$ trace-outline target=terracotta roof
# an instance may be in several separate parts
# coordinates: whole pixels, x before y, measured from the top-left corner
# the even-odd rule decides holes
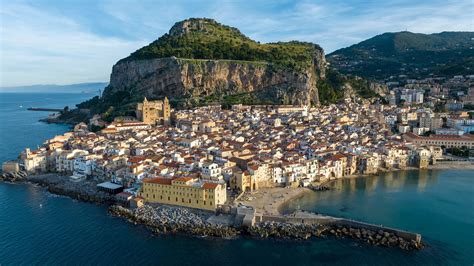
[[[137,163],[142,161],[146,159],[146,157],[142,156],[136,156],[129,158],[128,162],[129,161],[131,163]]]
[[[166,178],[155,178],[151,179],[144,179],[143,182],[146,183],[152,183],[166,185],[171,185],[171,181],[173,180]]]
[[[410,138],[414,139],[433,140],[451,140],[470,141],[474,141],[474,137],[470,135],[432,135],[428,137],[422,136],[418,136],[410,132],[406,133],[406,135]]]
[[[187,182],[193,179],[194,178],[188,177],[181,177],[174,179],[174,181],[185,182]]]
[[[218,185],[219,184],[213,183],[204,183],[202,187],[204,189],[215,189]]]

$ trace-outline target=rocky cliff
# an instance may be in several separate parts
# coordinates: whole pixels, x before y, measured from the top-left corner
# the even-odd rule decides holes
[[[323,50],[315,44],[298,42],[260,44],[250,39],[234,28],[222,25],[210,19],[189,19],[175,24],[168,33],[149,45],[138,50],[130,56],[119,61],[113,68],[109,86],[104,90],[103,98],[113,98],[115,94],[125,92],[132,98],[161,98],[165,96],[186,107],[200,103],[212,101],[221,102],[224,96],[247,94],[257,102],[265,102],[279,104],[294,104],[315,105],[319,104],[317,85],[317,81],[324,78],[326,61]]]
[[[319,103],[316,84],[318,80],[324,77],[324,54],[315,54],[314,65],[302,71],[273,67],[271,63],[230,60],[207,60],[183,59],[174,57],[142,60],[133,60],[120,62],[113,67],[110,82],[104,93],[104,97],[108,97],[119,91],[128,91],[133,95],[140,95],[141,97],[158,98],[166,96],[172,99],[182,99],[188,107],[192,102],[206,97],[230,95],[245,93],[253,94],[257,98],[279,104],[295,104],[314,105]]]
[[[377,96],[366,83],[332,73],[327,67],[323,49],[316,44],[296,41],[261,44],[242,34],[238,29],[223,25],[211,19],[188,19],[175,24],[168,33],[116,63],[113,67],[109,85],[105,89],[101,97],[96,97],[78,105],[79,109],[88,111],[89,116],[100,113],[103,119],[110,121],[116,116],[133,115],[137,103],[143,101],[144,96],[150,99],[160,99],[166,96],[174,107],[183,108],[212,104],[221,104],[228,106],[234,104],[277,104],[314,105],[333,103],[339,101],[347,94],[358,94],[365,98]],[[86,121],[78,110],[73,110],[71,115],[81,121]],[[353,89],[345,93],[349,81]]]

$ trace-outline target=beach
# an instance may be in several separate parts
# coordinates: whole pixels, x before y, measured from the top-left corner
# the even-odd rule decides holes
[[[239,199],[234,203],[238,205],[240,203],[244,205],[249,206],[255,209],[259,213],[265,214],[276,215],[280,214],[279,210],[282,205],[291,200],[302,196],[306,193],[311,192],[311,190],[307,188],[300,187],[296,188],[266,188],[260,189],[256,192],[250,193],[246,193]]]

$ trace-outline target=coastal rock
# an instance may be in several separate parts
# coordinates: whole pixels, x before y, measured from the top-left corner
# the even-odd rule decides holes
[[[229,226],[210,224],[206,220],[210,214],[198,211],[192,211],[188,209],[182,208],[164,206],[154,207],[147,205],[141,208],[132,210],[116,205],[114,205],[109,208],[109,212],[113,215],[125,218],[130,221],[145,225],[151,229],[154,233],[172,233],[174,234],[181,233],[199,236],[208,236],[228,238],[236,236],[239,232],[234,228]]]

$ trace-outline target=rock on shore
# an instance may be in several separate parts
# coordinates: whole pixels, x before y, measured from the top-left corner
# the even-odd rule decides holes
[[[18,171],[20,172],[12,173],[14,172],[4,173],[0,173],[0,181],[15,182],[22,181],[27,177],[27,173],[24,171]]]
[[[40,185],[47,188],[50,193],[67,196],[75,199],[87,202],[100,203],[104,203],[109,204],[114,202],[114,196],[108,193],[101,191],[97,190],[96,186],[96,182],[87,180],[86,181],[76,182],[72,181],[67,177],[52,173],[53,174],[33,175],[27,177],[27,181]]]
[[[236,228],[228,226],[211,224],[206,220],[212,215],[204,212],[195,211],[185,208],[162,206],[154,207],[149,205],[136,209],[128,209],[118,205],[114,205],[109,208],[109,212],[113,215],[125,218],[131,222],[138,224],[142,224],[148,227],[155,233],[181,233],[199,236],[208,236],[228,238],[238,235],[240,233]]]
[[[271,237],[278,237],[302,239],[307,239],[313,236],[316,237],[322,237],[331,235],[336,237],[349,238],[364,242],[370,245],[392,247],[398,247],[404,250],[417,250],[423,248],[423,243],[418,243],[414,240],[410,240],[399,237],[392,233],[386,231],[380,230],[376,232],[371,230],[357,228],[353,228],[339,225],[318,225],[281,223],[273,222],[263,222],[247,229],[251,235],[264,238]]]
[[[96,186],[96,182],[89,180],[78,182],[71,181],[68,176],[63,176],[57,173],[49,173],[45,174],[29,175],[25,172],[21,171],[17,173],[4,173],[0,174],[0,181],[13,182],[27,182],[39,185],[46,188],[51,193],[59,195],[67,196],[71,198],[87,202],[112,204],[114,201],[114,196],[105,192],[97,190]]]

